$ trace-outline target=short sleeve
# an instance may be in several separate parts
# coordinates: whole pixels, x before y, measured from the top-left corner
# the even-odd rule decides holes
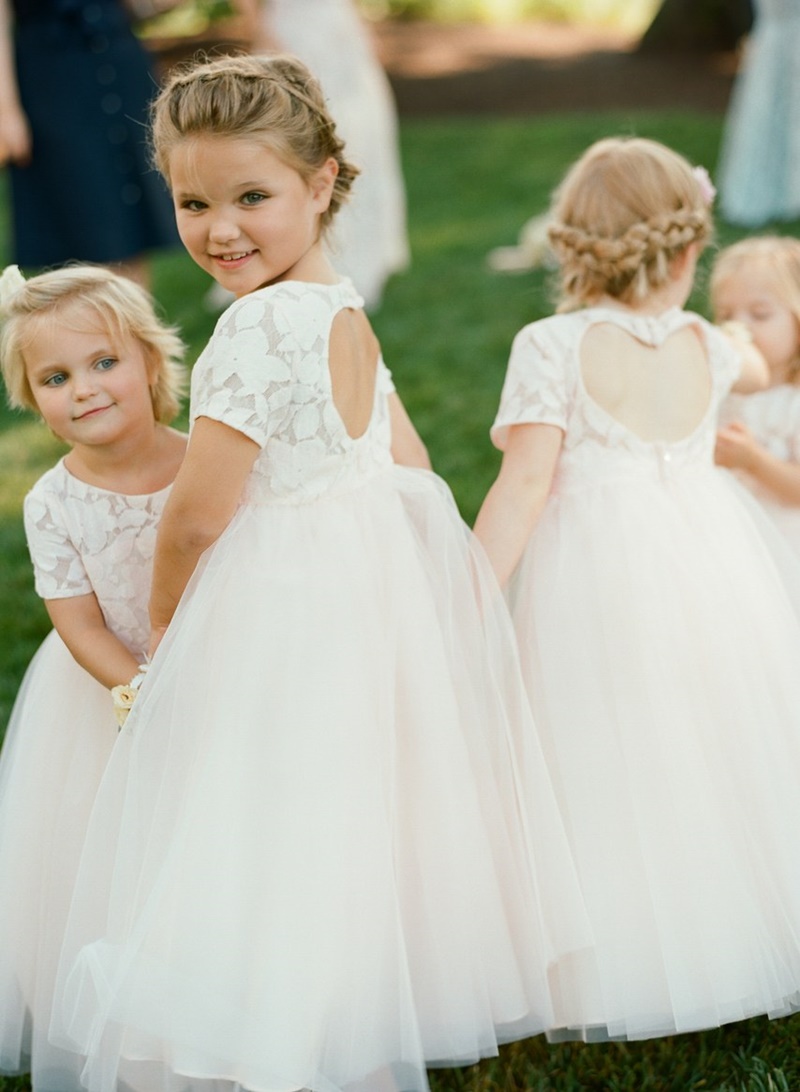
[[[705,333],[713,384],[717,397],[720,402],[728,395],[732,387],[740,377],[742,369],[742,357],[728,337],[712,324],[704,321],[703,326]]]
[[[788,431],[787,441],[788,457],[793,463],[800,464],[800,400],[795,399],[792,409],[792,419]]]
[[[385,363],[382,357],[379,357],[376,381],[378,385],[378,389],[381,394],[388,396],[396,392],[391,372]]]
[[[261,295],[253,295],[234,303],[220,319],[210,341],[195,365],[192,379],[191,416],[193,421],[202,416],[221,422],[244,434],[263,448],[276,429],[292,399],[291,385],[294,373],[293,367],[298,355],[298,344],[292,335],[291,320],[279,303]]]
[[[26,537],[34,571],[36,593],[44,599],[70,598],[92,593],[93,588],[80,555],[71,537],[61,501],[56,494],[35,486],[25,499],[23,511]]]
[[[570,400],[563,348],[560,352],[554,340],[541,329],[542,324],[534,323],[520,331],[514,340],[497,415],[491,430],[492,442],[502,451],[505,447],[510,427],[517,424],[531,423],[550,424],[567,431]]]

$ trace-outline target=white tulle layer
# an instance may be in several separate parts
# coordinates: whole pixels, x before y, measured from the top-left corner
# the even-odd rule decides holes
[[[498,1042],[540,1031],[556,1022],[547,976],[562,954],[587,942],[580,896],[513,654],[513,631],[498,593],[443,484],[431,474],[395,468],[350,493],[305,505],[254,505],[242,510],[202,564],[159,651],[112,759],[93,813],[62,963],[53,1034],[89,1056],[84,1079],[91,1090],[111,1092],[119,1081],[142,1092],[243,1088],[256,1091],[426,1088],[425,1065],[469,1062],[496,1051]]]
[[[75,1092],[82,1087],[79,1077],[82,1066],[81,1058],[50,1045],[48,1037],[54,981],[73,885],[91,807],[117,731],[108,692],[77,665],[55,632],[46,638],[27,671],[10,720],[0,761],[0,1044],[0,1073],[31,1072],[36,1092]]]
[[[800,570],[787,547],[743,490],[713,469],[694,468],[663,488],[646,477],[583,487],[562,483],[528,549],[513,592],[513,608],[537,724],[549,759],[596,941],[596,956],[574,961],[558,971],[563,1037],[647,1037],[713,1026],[761,1013],[782,1014],[795,1008],[800,975]]]

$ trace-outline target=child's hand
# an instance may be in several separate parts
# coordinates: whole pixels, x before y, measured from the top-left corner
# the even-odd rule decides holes
[[[113,706],[119,728],[123,727],[132,708],[148,669],[148,663],[138,665],[137,674],[131,679],[130,683],[114,686],[111,690]]]
[[[719,430],[717,434],[715,450],[715,461],[717,465],[730,469],[752,470],[762,449],[751,432],[745,425],[739,422],[732,422],[731,424]]]

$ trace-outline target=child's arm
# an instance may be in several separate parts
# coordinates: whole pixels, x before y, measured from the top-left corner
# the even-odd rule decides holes
[[[236,429],[208,417],[199,417],[194,424],[184,460],[171,491],[158,530],[150,605],[150,615],[153,634],[149,651],[151,656],[173,616],[179,601],[202,553],[217,540],[235,514],[245,482],[260,450],[258,444]]]
[[[748,428],[740,422],[734,422],[718,431],[715,452],[715,461],[719,466],[746,471],[778,500],[785,504],[800,506],[800,464],[780,459],[773,455],[757,441]]]
[[[391,429],[391,453],[396,464],[430,470],[431,462],[425,445],[413,425],[402,402],[396,393],[391,393],[388,399]]]
[[[108,628],[94,593],[71,597],[45,600],[45,605],[54,627],[77,663],[105,687],[109,688],[126,683],[137,674],[139,667],[136,657]]]
[[[744,394],[766,389],[770,380],[769,368],[763,356],[752,341],[752,336],[747,328],[742,323],[732,321],[722,324],[719,328],[736,350],[741,360],[741,371],[730,389],[734,392]]]
[[[547,424],[518,424],[509,428],[501,469],[480,510],[475,525],[475,533],[485,548],[500,585],[504,586],[514,571],[541,514],[549,494],[564,435],[560,428]]]

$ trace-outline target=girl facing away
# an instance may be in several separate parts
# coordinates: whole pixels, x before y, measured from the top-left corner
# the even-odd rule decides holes
[[[78,1092],[82,1063],[74,1054],[56,1049],[47,1040],[55,972],[90,807],[118,730],[109,688],[132,680],[145,656],[149,635],[147,608],[157,523],[185,449],[186,437],[167,426],[178,410],[182,376],[182,344],[173,330],[158,319],[148,295],[131,281],[101,268],[77,266],[23,280],[14,266],[2,276],[0,358],[10,404],[34,411],[69,447],[68,453],[34,485],[24,502],[25,527],[38,593],[44,600],[54,627],[29,666],[13,710],[0,759],[0,1011],[0,1072],[31,1072],[34,1092]]]
[[[717,437],[716,462],[738,473],[796,552],[800,553],[800,241],[790,237],[764,236],[744,240],[719,252],[711,276],[711,300],[716,322],[742,322],[770,368],[768,389],[744,396],[732,395],[722,407],[722,428]]]
[[[560,262],[561,312],[524,328],[516,337],[492,437],[505,454],[499,475],[482,508],[475,529],[509,595],[534,714],[551,767],[594,934],[595,953],[556,970],[565,1022],[552,1037],[644,1038],[723,1024],[759,1013],[784,1014],[794,1007],[800,982],[800,876],[796,867],[800,816],[800,598],[790,600],[759,526],[728,476],[713,465],[717,411],[730,390],[751,391],[766,383],[765,364],[751,344],[735,342],[700,317],[684,310],[699,254],[712,228],[704,180],[682,156],[645,139],[607,139],[592,146],[567,174],[554,202],[551,238]]]
[[[583,913],[566,841],[533,730],[502,595],[443,483],[427,469],[426,452],[403,409],[356,291],[332,269],[323,249],[324,230],[344,199],[354,174],[315,80],[299,61],[278,56],[216,59],[173,74],[154,106],[155,154],[173,193],[179,232],[191,256],[236,297],[192,372],[190,443],[159,529],[150,609],[154,658],[115,750],[93,812],[60,969],[53,1034],[89,1056],[83,1079],[91,1090],[174,1088],[185,1090],[424,1090],[427,1064],[459,1064],[496,1052],[498,1041],[532,1034],[555,1022],[547,973],[563,953],[585,942]]]

